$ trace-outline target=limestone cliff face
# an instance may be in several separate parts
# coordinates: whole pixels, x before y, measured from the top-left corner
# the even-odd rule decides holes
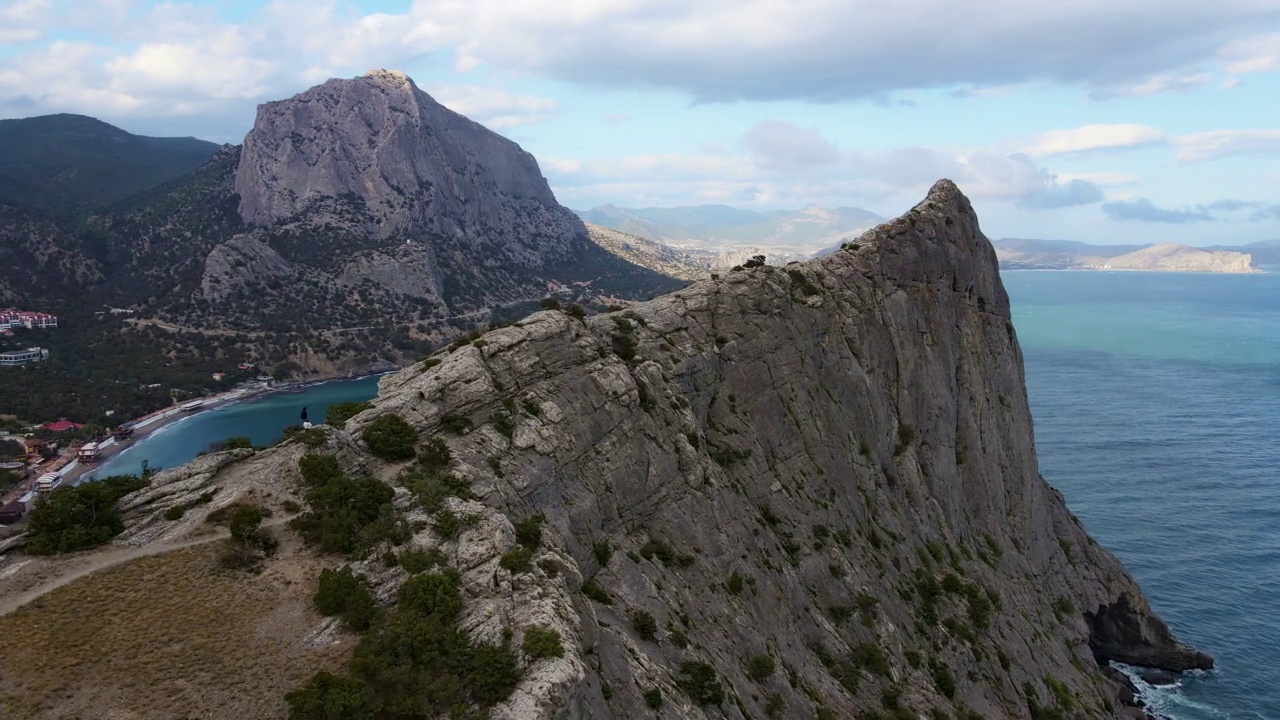
[[[855,717],[860,712],[902,707],[919,716],[1026,718],[1037,708],[1057,709],[1067,717],[1128,717],[1096,660],[1117,659],[1176,669],[1210,666],[1211,659],[1177,643],[1117,559],[1093,541],[1038,472],[1020,352],[994,254],[966,198],[944,180],[916,208],[828,257],[780,268],[762,267],[720,275],[623,312],[581,320],[556,312],[542,312],[444,356],[435,367],[416,366],[384,378],[373,408],[350,420],[341,436],[355,437],[380,414],[395,413],[451,446],[454,472],[471,479],[487,513],[478,529],[447,543],[422,533],[414,543],[443,543],[460,561],[471,632],[489,638],[535,614],[566,637],[565,658],[540,662],[494,717],[627,718],[650,716],[645,694],[658,689],[665,717]],[[509,523],[539,512],[548,518],[538,559],[557,558],[564,571],[514,575],[498,567],[498,556],[514,543]],[[696,661],[712,666],[725,696],[718,705],[700,704],[690,691]],[[473,424],[462,436],[444,431],[459,415]],[[653,635],[634,629],[645,612],[657,622]]]
[[[526,236],[561,235],[565,240],[584,231],[574,215],[557,204],[533,157],[513,142],[438,104],[401,72],[376,69],[356,79],[334,79],[287,100],[261,105],[253,130],[246,137],[235,181],[243,219],[258,226],[288,219],[310,208],[318,199],[347,196],[359,198],[367,208],[372,225],[381,236],[426,231],[458,236],[480,232],[505,233],[516,243]]]

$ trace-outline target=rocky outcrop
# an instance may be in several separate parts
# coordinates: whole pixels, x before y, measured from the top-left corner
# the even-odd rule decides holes
[[[1208,658],[1177,643],[1115,557],[1094,542],[1038,472],[1020,352],[993,252],[967,200],[945,180],[918,207],[831,255],[808,263],[735,271],[624,311],[582,320],[557,312],[543,312],[383,380],[375,406],[347,423],[352,438],[381,414],[396,413],[427,435],[448,440],[455,472],[468,479],[486,506],[514,519],[545,515],[544,548],[567,565],[554,575],[535,568],[525,580],[550,598],[572,597],[571,629],[587,668],[540,678],[556,700],[521,717],[624,718],[645,716],[656,691],[670,717],[850,717],[886,706],[994,718],[1024,718],[1035,708],[1056,708],[1069,717],[1127,717],[1114,702],[1121,688],[1096,671],[1097,660],[1136,659],[1173,670],[1209,665]],[[697,681],[698,662],[711,667],[725,697],[716,705],[708,680]],[[514,626],[518,604],[492,608]],[[481,602],[492,590],[468,584],[468,597]],[[638,632],[636,617],[654,617],[653,632]],[[459,419],[467,417],[473,429],[456,436]]]
[[[1252,258],[1248,254],[1230,251],[1210,251],[1188,246],[1169,243],[1162,243],[1120,256],[1103,259],[1088,259],[1087,264],[1094,268],[1186,272],[1254,273],[1259,271],[1252,266]]]
[[[285,220],[307,210],[315,199],[348,196],[359,200],[368,213],[369,225],[380,235],[432,233],[454,236],[483,233],[506,233],[508,241],[523,245],[528,237],[559,237],[562,243],[583,230],[579,220],[555,200],[533,157],[514,143],[438,104],[401,72],[376,69],[352,80],[334,79],[290,99],[261,105],[253,130],[246,136],[236,177],[241,214],[248,223],[263,225]],[[534,256],[539,248],[524,248]]]
[[[205,268],[201,283],[201,290],[204,297],[210,300],[221,300],[237,290],[257,282],[288,279],[294,275],[295,268],[268,245],[249,235],[238,235],[212,249],[205,261]]]

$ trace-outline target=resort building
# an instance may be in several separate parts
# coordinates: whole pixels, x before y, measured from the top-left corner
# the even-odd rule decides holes
[[[0,330],[6,330],[17,327],[24,327],[28,329],[43,328],[58,328],[58,317],[48,313],[18,310],[9,308],[0,309]]]
[[[0,354],[0,367],[6,367],[19,366],[31,363],[40,362],[48,359],[49,355],[49,350],[37,347],[33,347],[23,350],[7,351]]]

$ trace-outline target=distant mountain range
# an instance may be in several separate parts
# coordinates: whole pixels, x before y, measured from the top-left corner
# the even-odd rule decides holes
[[[811,204],[799,210],[761,212],[720,205],[703,205],[666,208],[626,208],[604,205],[576,213],[586,222],[627,233],[679,249],[697,249],[715,252],[738,252],[745,257],[758,252],[769,255],[771,260],[804,259],[858,235],[883,221],[881,216],[863,209],[850,207],[832,208]]]
[[[1267,258],[1280,254],[1280,243],[1269,241],[1246,246],[1201,248],[1169,243],[1134,245],[1095,245],[1076,241],[1005,238],[993,242],[1002,267],[1006,269],[1111,269],[1198,272],[1244,273],[1257,272],[1253,262],[1268,263]]]
[[[0,200],[62,214],[72,214],[99,209],[142,191],[191,172],[211,159],[221,146],[214,143],[189,137],[150,137],[135,135],[91,117],[69,113],[20,119],[0,120]]]

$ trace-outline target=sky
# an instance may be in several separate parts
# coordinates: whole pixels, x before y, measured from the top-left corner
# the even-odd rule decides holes
[[[131,0],[0,0],[0,119],[66,112],[92,115],[137,134],[189,136],[236,144],[252,126],[257,103],[291,96],[331,77],[353,77],[373,68],[402,69],[437,100],[516,141],[537,158],[560,202],[578,210],[605,203],[637,207],[720,203],[759,210],[851,206],[893,217],[909,208],[941,177],[950,177],[971,198],[989,237],[1061,238],[1101,243],[1175,242],[1195,245],[1236,244],[1280,237],[1280,0],[511,0],[142,2]]]

